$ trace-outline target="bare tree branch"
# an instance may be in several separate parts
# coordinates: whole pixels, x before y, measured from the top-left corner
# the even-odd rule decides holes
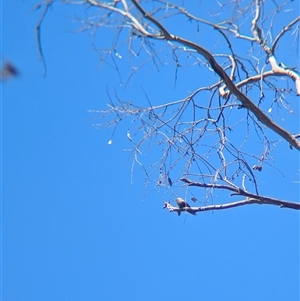
[[[172,206],[170,203],[166,202],[164,204],[163,209],[167,208],[170,212],[177,212],[179,216],[181,212],[193,212],[195,213],[205,211],[224,210],[242,206],[250,205],[255,204],[262,205],[264,204],[277,206],[281,208],[285,208],[297,210],[300,210],[300,204],[298,203],[291,202],[278,200],[274,199],[271,201],[267,201],[263,199],[261,199],[247,198],[247,199],[239,201],[234,202],[215,205],[211,205],[199,207],[187,207],[181,208]]]
[[[259,195],[259,189],[265,168],[270,166],[280,173],[273,160],[273,150],[279,146],[289,151],[288,147],[279,144],[284,140],[288,142],[290,147],[300,150],[299,132],[295,126],[285,123],[279,114],[275,117],[273,109],[282,110],[289,116],[297,112],[299,105],[296,101],[292,103],[290,98],[300,95],[300,74],[293,68],[287,67],[279,59],[281,52],[277,46],[290,29],[295,27],[296,39],[299,39],[299,17],[294,17],[277,33],[276,18],[289,11],[284,9],[290,2],[285,2],[275,7],[271,4],[263,0],[245,1],[229,1],[225,3],[218,3],[218,12],[210,12],[203,18],[203,12],[192,13],[182,6],[163,0],[154,1],[120,0],[107,1],[91,0],[75,1],[65,0],[66,3],[79,5],[88,4],[89,9],[84,20],[85,28],[92,28],[94,33],[100,27],[114,28],[115,34],[111,48],[97,49],[96,38],[93,46],[99,54],[100,60],[115,69],[121,83],[123,83],[121,72],[116,57],[120,59],[125,56],[121,52],[128,51],[127,61],[130,65],[130,73],[125,86],[148,64],[152,63],[156,70],[169,66],[174,66],[174,90],[178,83],[181,70],[200,68],[199,85],[189,91],[184,91],[184,97],[159,102],[151,100],[144,85],[141,89],[146,103],[122,100],[116,91],[113,98],[107,90],[108,100],[107,108],[93,111],[101,116],[101,122],[94,126],[101,127],[114,127],[111,138],[117,129],[122,130],[120,123],[128,119],[131,127],[125,134],[130,142],[133,161],[131,171],[136,166],[142,167],[148,184],[153,176],[157,188],[172,188],[172,193],[177,196],[176,187],[180,186],[191,193],[193,187],[203,188],[205,202],[213,198],[213,193],[220,189],[231,191],[231,196],[238,195],[245,197],[244,201],[227,204],[192,208],[224,209],[249,204],[269,204],[298,210],[298,204]],[[188,20],[193,32],[189,31],[186,35],[174,34],[179,23],[167,22],[174,18]],[[210,31],[212,39],[208,41],[200,38],[204,26]],[[37,27],[39,50],[43,59],[39,34],[40,27],[47,11],[45,10]],[[144,159],[146,153],[155,158],[147,167]],[[248,192],[246,186],[250,183],[252,193]],[[294,59],[298,46],[293,46]],[[228,13],[231,9],[233,13],[228,19]],[[172,207],[173,211],[180,213],[178,209]],[[158,85],[157,90],[165,86]],[[112,137],[108,143],[112,144]]]
[[[300,208],[300,203],[296,203],[287,201],[280,200],[273,198],[250,193],[232,184],[231,185],[227,185],[211,184],[195,182],[190,180],[186,178],[181,178],[180,180],[187,184],[189,186],[194,186],[204,188],[218,189],[227,190],[234,192],[235,193],[230,195],[239,195],[247,197],[247,198],[255,203],[264,204],[268,204],[295,209],[299,210]]]
[[[216,61],[209,51],[199,45],[195,43],[180,37],[171,34],[156,20],[144,11],[143,9],[136,0],[132,0],[135,6],[136,6],[146,19],[148,19],[154,23],[158,28],[162,30],[162,34],[166,40],[176,41],[177,42],[196,50],[199,53],[204,56],[209,63],[213,69],[224,81],[228,88],[242,103],[244,107],[252,112],[257,118],[259,120],[287,141],[290,145],[294,147],[298,150],[300,150],[300,142],[292,135],[287,131],[278,125],[272,120],[260,109],[242,92],[235,85],[227,74],[223,69]],[[259,16],[258,12],[253,24]],[[261,40],[262,38],[258,35],[257,39]],[[258,27],[254,25],[256,27],[256,31],[258,31]],[[261,1],[257,0],[257,4]],[[155,38],[157,35],[151,37]]]

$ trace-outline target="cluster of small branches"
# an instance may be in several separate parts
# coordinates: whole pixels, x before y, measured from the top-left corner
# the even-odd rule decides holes
[[[72,1],[65,1],[69,4],[84,5],[93,10],[93,15],[84,22],[86,28],[114,27],[117,37],[111,49],[99,50],[100,55],[108,62],[108,53],[118,73],[117,65],[113,57],[118,54],[118,36],[127,36],[128,56],[138,57],[135,45],[140,45],[139,54],[143,49],[145,59],[141,66],[150,62],[155,63],[156,57],[165,51],[171,55],[175,66],[175,77],[177,81],[177,73],[184,61],[182,54],[193,58],[194,62],[191,67],[199,64],[206,69],[212,82],[208,85],[203,85],[199,80],[199,87],[183,98],[154,105],[144,90],[146,105],[142,106],[128,101],[122,101],[116,93],[113,100],[108,92],[108,109],[96,111],[103,115],[112,118],[108,125],[116,126],[127,118],[138,121],[137,131],[133,141],[129,131],[127,135],[133,146],[134,162],[142,166],[148,178],[156,170],[156,185],[169,187],[181,183],[187,187],[195,186],[206,189],[211,194],[216,190],[228,190],[248,198],[243,204],[255,203],[272,204],[294,209],[300,209],[294,202],[290,207],[285,201],[260,196],[256,173],[261,172],[279,141],[285,141],[287,151],[300,150],[299,135],[296,124],[293,132],[284,128],[276,118],[270,114],[274,103],[287,110],[291,110],[286,98],[300,95],[300,76],[295,70],[276,60],[276,52],[285,35],[292,34],[299,42],[299,29],[300,17],[288,20],[283,28],[275,32],[276,17],[288,7],[289,1],[280,5],[273,1],[273,9],[267,14],[263,13],[267,2],[262,0],[217,2],[219,6],[218,14],[210,13],[214,22],[198,16],[186,8],[188,4],[175,4],[168,1],[150,1],[122,0],[106,1],[92,0]],[[223,44],[222,53],[215,53],[201,44],[201,38],[196,41],[176,34],[176,27],[169,30],[168,21],[177,16],[185,18],[196,25],[209,28],[216,33],[215,44]],[[159,146],[155,153],[157,157],[148,167],[140,159],[144,149],[149,149],[149,142],[152,148]],[[248,192],[245,183],[245,178],[252,182],[252,193]],[[272,95],[272,102],[268,102],[269,110],[265,111],[264,100]],[[39,37],[40,21],[37,30],[40,53],[43,58]],[[152,46],[152,40],[163,48],[158,49]],[[139,68],[134,66],[130,78],[134,75]],[[53,1],[48,1],[45,7],[45,13]],[[241,183],[237,183],[238,176],[242,179]],[[170,175],[179,174],[174,179]],[[232,12],[229,19],[228,11]],[[174,207],[168,206],[173,211]]]

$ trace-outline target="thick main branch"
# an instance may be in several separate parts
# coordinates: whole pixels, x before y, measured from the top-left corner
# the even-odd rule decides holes
[[[164,39],[177,42],[181,44],[189,47],[195,50],[205,58],[209,63],[214,71],[220,76],[227,86],[231,93],[235,95],[237,99],[241,101],[244,107],[246,108],[254,114],[258,120],[264,124],[283,138],[292,146],[299,150],[300,150],[300,142],[292,135],[288,131],[281,127],[277,124],[271,119],[240,90],[236,86],[224,70],[216,61],[211,53],[203,47],[193,42],[188,40],[169,33],[161,24],[161,23],[147,13],[140,5],[136,0],[131,0],[134,4],[142,14],[144,18],[148,19],[152,22],[161,30],[161,34]],[[153,38],[157,38],[157,35],[154,35]]]

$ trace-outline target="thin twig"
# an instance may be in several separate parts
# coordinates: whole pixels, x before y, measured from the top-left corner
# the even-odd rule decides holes
[[[38,51],[43,65],[44,70],[43,75],[45,77],[47,73],[47,68],[46,63],[43,52],[42,48],[41,37],[41,27],[45,17],[51,5],[53,4],[54,0],[47,0],[43,11],[37,24],[35,28],[38,47]],[[40,5],[35,8],[36,9],[40,8]]]

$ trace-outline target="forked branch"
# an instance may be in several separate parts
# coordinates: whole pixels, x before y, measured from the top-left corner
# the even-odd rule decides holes
[[[186,178],[181,178],[180,180],[189,186],[193,186],[201,188],[217,189],[222,190],[228,190],[232,192],[231,196],[238,195],[246,197],[246,200],[241,201],[227,204],[207,206],[207,207],[212,209],[202,209],[198,211],[212,210],[216,207],[218,209],[226,209],[243,205],[254,204],[264,204],[275,205],[281,207],[293,209],[300,210],[300,203],[291,202],[284,200],[277,199],[269,197],[251,193],[241,188],[234,185],[225,185],[206,183],[202,183],[196,182]],[[207,208],[206,207],[198,207],[201,208]]]

